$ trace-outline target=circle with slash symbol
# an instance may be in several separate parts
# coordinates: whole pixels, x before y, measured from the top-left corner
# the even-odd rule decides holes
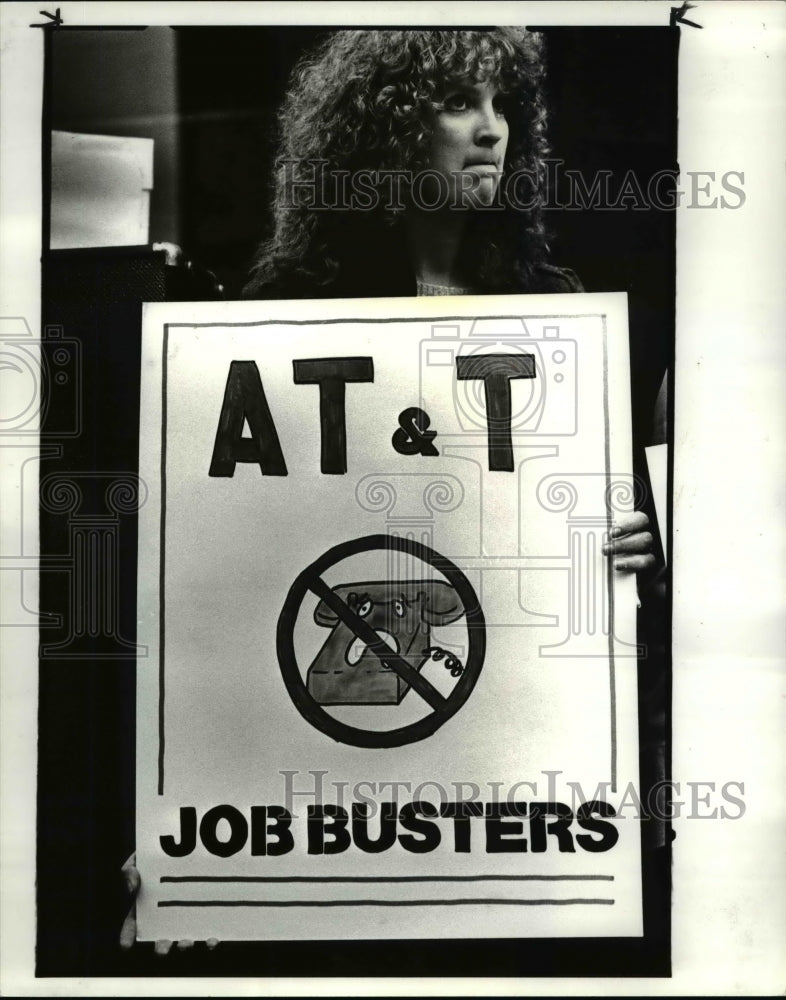
[[[432,735],[465,704],[476,683],[484,662],[486,642],[485,619],[476,594],[467,577],[453,562],[427,546],[402,536],[372,535],[347,541],[331,548],[298,575],[287,594],[277,625],[277,654],[282,677],[292,701],[305,720],[337,742],[364,748],[387,748],[407,745]],[[379,551],[421,561],[429,570],[429,579],[382,579],[351,581],[331,588],[322,576],[348,557]],[[326,711],[329,706],[397,706],[411,690],[427,703],[431,712],[398,728],[379,730],[350,725]],[[310,596],[318,599],[313,621],[330,633],[304,675],[298,663],[294,635],[304,601]],[[429,641],[432,630],[464,618],[468,640],[466,663]],[[421,672],[430,657],[441,662],[457,681],[446,695]]]

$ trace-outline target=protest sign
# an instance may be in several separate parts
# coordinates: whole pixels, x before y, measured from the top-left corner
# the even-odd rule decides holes
[[[146,305],[143,326],[140,475],[147,491],[139,520],[137,778],[137,859],[143,886],[138,903],[139,938],[298,939],[641,935],[637,733],[635,579],[615,570],[601,549],[620,513],[633,509],[626,297],[609,295]]]

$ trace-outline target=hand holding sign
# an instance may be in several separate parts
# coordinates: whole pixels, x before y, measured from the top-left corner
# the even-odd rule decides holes
[[[605,555],[614,558],[614,569],[620,572],[635,572],[640,573],[652,570],[656,565],[657,561],[652,551],[653,537],[649,530],[649,519],[645,513],[640,510],[618,516],[610,534],[610,539],[603,549]]]
[[[128,896],[132,900],[130,908],[121,928],[119,939],[119,946],[122,951],[129,951],[135,946],[137,937],[136,902],[141,886],[141,877],[136,865],[136,854],[134,851],[121,868],[124,886]],[[167,939],[155,940],[154,949],[155,956],[165,957],[171,950],[173,942]],[[183,951],[193,948],[195,941],[188,939],[181,939],[176,942],[177,949]],[[208,938],[205,943],[209,950],[213,950],[219,943],[217,938]]]

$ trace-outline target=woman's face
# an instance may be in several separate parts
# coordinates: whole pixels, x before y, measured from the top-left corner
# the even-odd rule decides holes
[[[502,173],[509,133],[509,127],[502,109],[502,96],[494,83],[488,81],[480,83],[456,83],[447,89],[442,100],[443,109],[436,113],[428,168],[443,175],[447,180],[452,204],[463,207],[486,206],[492,203]]]

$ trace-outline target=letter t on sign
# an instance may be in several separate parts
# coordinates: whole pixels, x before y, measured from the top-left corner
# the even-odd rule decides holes
[[[536,377],[535,355],[530,354],[481,354],[456,358],[458,380],[483,380],[485,388],[489,467],[490,471],[514,471],[511,432],[511,379]]]
[[[369,357],[335,357],[320,359],[293,360],[293,376],[295,384],[318,384],[320,392],[321,460],[321,473],[326,474],[345,474],[347,470],[345,404],[346,382],[374,382],[373,358]]]

